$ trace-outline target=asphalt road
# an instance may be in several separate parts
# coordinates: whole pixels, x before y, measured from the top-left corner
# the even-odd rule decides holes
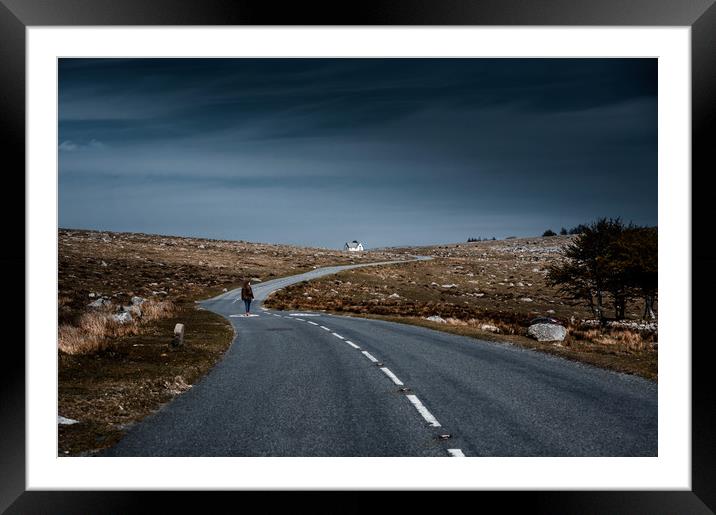
[[[258,316],[244,318],[239,289],[204,302],[202,306],[229,318],[238,334],[222,361],[194,387],[133,427],[118,445],[103,453],[107,456],[546,456],[657,456],[657,385],[651,381],[599,369],[508,345],[492,343],[407,325],[318,313],[270,311],[259,307],[270,291],[351,267],[328,267],[252,286],[256,299],[252,308]]]

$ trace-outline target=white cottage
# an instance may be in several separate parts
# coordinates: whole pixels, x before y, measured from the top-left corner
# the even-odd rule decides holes
[[[363,244],[362,243],[355,240],[351,241],[353,242],[345,243],[344,249],[350,252],[359,252],[364,250]]]

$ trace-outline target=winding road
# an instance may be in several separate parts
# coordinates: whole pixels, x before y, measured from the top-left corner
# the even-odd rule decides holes
[[[640,378],[603,370],[513,346],[487,342],[408,325],[314,312],[283,312],[264,309],[261,304],[270,293],[289,285],[361,266],[376,266],[388,262],[323,268],[254,285],[256,317],[244,317],[238,289],[203,302],[203,307],[229,318],[238,334],[224,357],[197,385],[133,427],[118,445],[102,454],[106,456],[468,456],[657,456],[657,384]]]

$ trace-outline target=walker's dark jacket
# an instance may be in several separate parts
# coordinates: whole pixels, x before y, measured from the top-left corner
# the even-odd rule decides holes
[[[241,294],[241,299],[244,300],[252,299],[254,298],[252,288],[248,285],[246,285],[242,287]]]

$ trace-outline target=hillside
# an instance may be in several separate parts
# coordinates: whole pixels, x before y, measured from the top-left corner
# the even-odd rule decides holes
[[[343,314],[379,317],[492,340],[512,343],[608,368],[653,378],[657,375],[657,338],[656,323],[643,324],[640,318],[642,306],[635,301],[628,305],[627,320],[600,331],[586,306],[563,298],[546,280],[549,265],[561,259],[561,249],[572,241],[573,236],[548,237],[499,240],[424,247],[408,247],[390,250],[401,253],[433,256],[432,260],[344,272],[338,275],[286,289],[271,297],[267,305],[277,309],[325,310]],[[559,319],[568,327],[569,335],[562,344],[540,343],[526,337],[526,330],[531,319],[547,316]]]

